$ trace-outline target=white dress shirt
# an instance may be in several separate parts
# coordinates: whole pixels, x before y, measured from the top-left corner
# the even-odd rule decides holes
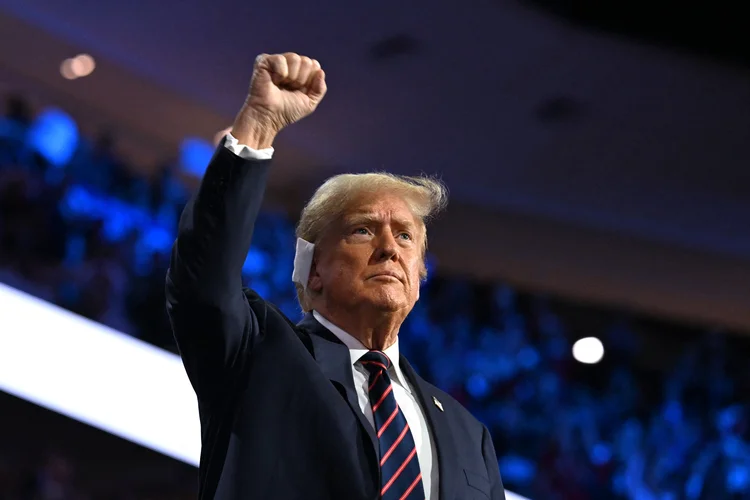
[[[428,426],[424,412],[410,384],[400,368],[399,345],[398,340],[384,351],[392,363],[388,371],[393,387],[393,394],[409,426],[415,443],[426,500],[438,499],[438,469],[436,447]],[[361,342],[314,311],[313,316],[349,348],[354,384],[360,409],[369,423],[375,429],[374,417],[369,398],[369,373],[359,360],[369,350]],[[272,159],[274,148],[256,150],[241,144],[231,134],[227,134],[224,146],[235,154],[246,159],[263,160]]]
[[[245,145],[239,144],[239,141],[230,133],[228,133],[225,138],[224,146],[238,156],[245,159],[260,160],[267,160],[272,158],[275,149],[271,147],[259,150],[252,149]]]
[[[410,428],[415,444],[421,472],[423,485],[427,500],[438,498],[438,471],[435,447],[426,419],[424,412],[411,386],[401,370],[400,363],[398,338],[395,343],[383,351],[391,361],[391,367],[387,370],[392,383],[394,396]],[[368,390],[369,372],[359,361],[369,350],[358,340],[320,315],[317,311],[313,311],[314,318],[330,331],[349,348],[355,387],[360,408],[366,418],[375,430],[374,416],[371,407]]]

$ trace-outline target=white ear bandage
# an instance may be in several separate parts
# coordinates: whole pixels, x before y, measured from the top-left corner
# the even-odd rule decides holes
[[[296,247],[296,251],[294,261],[294,267],[292,277],[292,281],[301,285],[306,290],[307,288],[312,264],[315,245],[298,237]]]

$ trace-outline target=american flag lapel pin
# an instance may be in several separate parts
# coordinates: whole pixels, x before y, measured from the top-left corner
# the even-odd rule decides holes
[[[444,409],[441,402],[435,397],[433,395],[433,401],[436,407],[442,412],[444,412]]]

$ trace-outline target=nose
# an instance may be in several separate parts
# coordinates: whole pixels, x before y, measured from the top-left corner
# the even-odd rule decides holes
[[[390,231],[384,231],[381,236],[377,239],[378,243],[376,255],[378,261],[393,260],[397,260],[398,252],[398,246],[395,238]]]

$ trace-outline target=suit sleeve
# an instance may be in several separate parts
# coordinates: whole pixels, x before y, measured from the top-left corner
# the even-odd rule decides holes
[[[483,454],[491,486],[491,500],[505,500],[505,492],[500,473],[496,454],[490,433],[487,428],[483,425],[483,433],[482,444]]]
[[[261,206],[270,165],[270,160],[254,160],[239,157],[220,144],[205,173],[198,190],[183,211],[166,278],[167,309],[175,339],[189,378],[200,400],[210,400],[231,389],[232,375],[238,372],[260,335],[257,319],[250,308],[242,287],[241,272],[250,244],[255,222]]]

